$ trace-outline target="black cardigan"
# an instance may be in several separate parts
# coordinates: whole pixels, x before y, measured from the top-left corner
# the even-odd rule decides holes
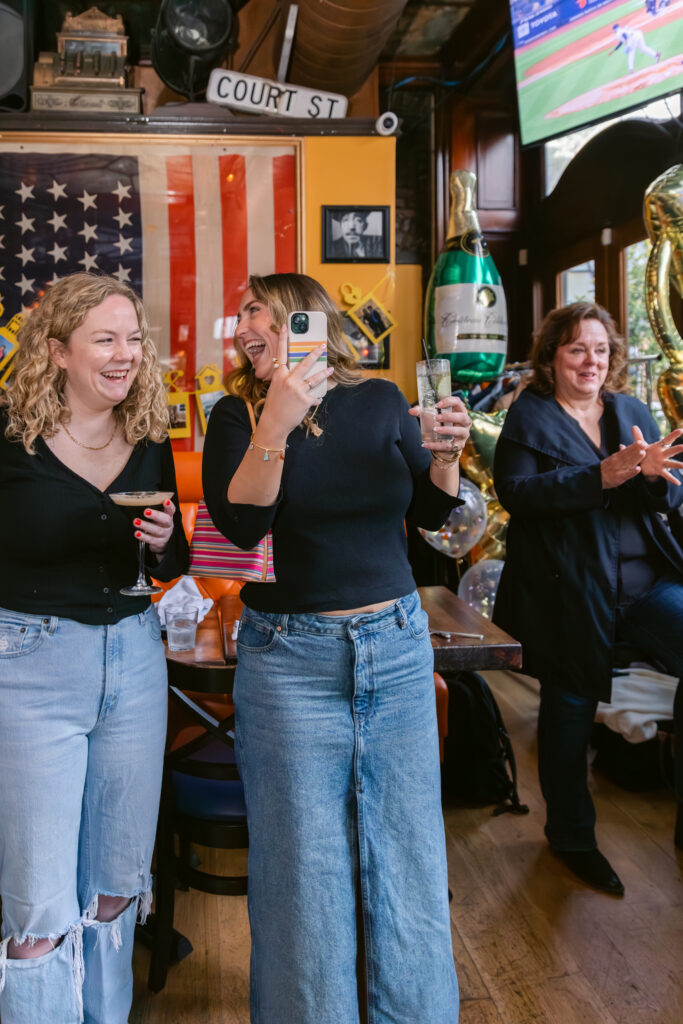
[[[620,519],[626,511],[637,518],[673,578],[683,577],[683,554],[678,507],[683,499],[683,488],[659,480],[650,484],[639,475],[617,488],[602,490],[599,452],[575,420],[553,398],[525,391],[509,410],[496,449],[494,467],[495,488],[502,505],[511,513],[506,558],[496,600],[493,620],[523,644],[525,672],[579,695],[609,700],[617,598]],[[648,443],[659,439],[659,431],[645,406],[629,395],[604,393],[605,417],[611,419],[615,441],[629,446],[633,441],[631,425],[639,425]],[[664,517],[672,513],[669,526]],[[679,533],[676,539],[670,525]]]

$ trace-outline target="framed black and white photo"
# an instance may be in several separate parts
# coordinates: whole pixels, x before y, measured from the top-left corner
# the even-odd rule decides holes
[[[342,313],[344,335],[356,354],[359,366],[369,369],[390,369],[390,336],[386,335],[380,342],[373,341],[363,332],[355,321],[346,313]]]
[[[352,308],[348,310],[348,316],[372,344],[377,344],[390,334],[396,323],[392,316],[376,298],[373,294],[369,293]]]
[[[322,262],[361,263],[387,263],[390,258],[390,206],[322,206]]]

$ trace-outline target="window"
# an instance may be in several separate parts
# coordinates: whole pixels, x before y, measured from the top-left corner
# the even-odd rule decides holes
[[[626,336],[629,358],[629,375],[633,394],[646,404],[662,429],[668,432],[667,422],[658,399],[656,388],[656,380],[664,365],[661,350],[653,334],[646,308],[645,293],[645,270],[651,247],[650,241],[645,239],[624,248],[626,305],[627,309]]]
[[[609,126],[623,120],[637,118],[661,121],[679,117],[681,113],[681,96],[677,94],[634,110],[612,120],[606,121],[556,139],[545,144],[545,172],[546,178],[545,195],[551,194],[563,172],[573,158],[588,141]]]
[[[566,305],[570,303],[581,301],[595,301],[595,260],[589,260],[563,271],[560,275],[561,299],[561,305]]]

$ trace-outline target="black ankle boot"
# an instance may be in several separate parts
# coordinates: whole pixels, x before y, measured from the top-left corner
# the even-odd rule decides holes
[[[624,896],[624,886],[606,858],[597,849],[582,851],[576,851],[554,850],[556,854],[577,877],[593,887],[611,895]]]

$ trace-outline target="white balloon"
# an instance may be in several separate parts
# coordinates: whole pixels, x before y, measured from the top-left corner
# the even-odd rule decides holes
[[[420,528],[419,532],[430,545],[447,556],[454,558],[464,557],[483,536],[487,521],[487,507],[485,499],[477,486],[467,479],[461,479],[459,496],[465,503],[453,509],[448,519],[438,531],[428,531]]]
[[[458,596],[478,612],[488,618],[492,617],[498,585],[504,562],[498,559],[483,559],[472,566],[465,572],[460,581],[458,588]]]

